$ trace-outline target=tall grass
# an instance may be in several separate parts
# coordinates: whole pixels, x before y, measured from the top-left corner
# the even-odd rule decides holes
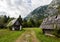
[[[38,39],[41,41],[39,42],[60,42],[60,38],[53,37],[47,36],[42,33],[42,29],[38,28],[40,29],[35,28],[34,30]]]
[[[1,29],[0,32],[0,42],[14,42],[14,40],[18,38],[24,31],[25,30],[21,31],[12,31],[5,29]]]

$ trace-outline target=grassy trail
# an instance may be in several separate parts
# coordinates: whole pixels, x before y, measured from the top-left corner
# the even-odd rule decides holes
[[[18,42],[38,42],[38,39],[37,39],[34,31],[32,30],[34,29],[28,29],[15,41]]]
[[[42,33],[42,29],[40,28],[25,28],[21,31],[11,31],[7,29],[0,29],[0,42],[60,42],[60,38],[53,37],[47,36]]]

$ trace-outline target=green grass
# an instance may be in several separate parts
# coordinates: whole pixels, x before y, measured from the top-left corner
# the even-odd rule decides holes
[[[36,34],[36,35],[40,42],[60,42],[60,38],[53,37],[47,36],[43,34],[42,33],[42,29],[38,28],[40,29],[34,28],[34,30]]]
[[[32,29],[30,28],[26,29],[28,28],[25,29],[21,31],[11,31],[7,29],[1,29],[0,32],[0,42],[14,42],[25,30]],[[60,42],[60,38],[53,37],[47,36],[43,34],[42,33],[42,29],[38,28],[33,28],[34,32],[35,30],[36,36],[39,40],[41,42]]]
[[[14,42],[24,31],[25,30],[19,31],[11,31],[7,29],[1,29],[0,32],[0,42]]]

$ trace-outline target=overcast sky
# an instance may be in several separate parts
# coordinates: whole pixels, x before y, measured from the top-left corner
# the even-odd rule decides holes
[[[53,0],[0,0],[0,15],[6,15],[12,17],[18,17],[20,14],[23,18],[28,15],[28,13],[35,9],[36,8],[40,6],[50,4],[50,2]]]

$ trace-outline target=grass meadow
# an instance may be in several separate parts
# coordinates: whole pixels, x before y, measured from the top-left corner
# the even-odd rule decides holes
[[[60,42],[60,38],[47,36],[42,33],[42,29],[38,28],[40,29],[34,28],[35,34],[36,32],[36,37],[38,38],[40,42]]]
[[[13,42],[23,33],[25,33],[23,32],[29,29],[26,28],[21,31],[11,31],[7,29],[0,29],[0,42]],[[39,41],[40,42],[60,42],[60,38],[47,36],[42,33],[42,29],[38,28],[28,28],[34,30],[37,38]]]
[[[18,38],[24,31],[25,30],[19,31],[11,31],[7,29],[1,29],[0,32],[0,42],[14,42],[14,40]]]

